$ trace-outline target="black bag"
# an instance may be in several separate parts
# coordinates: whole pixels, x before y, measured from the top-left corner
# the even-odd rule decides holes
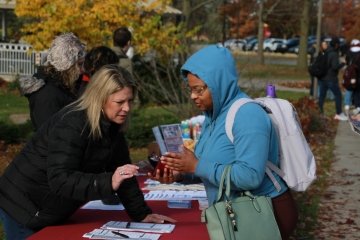
[[[327,63],[328,59],[327,55],[329,55],[325,52],[326,53],[319,53],[315,60],[314,61],[309,67],[309,73],[313,76],[317,77],[318,79],[323,77],[326,75],[328,68]]]
[[[345,69],[343,75],[343,79],[342,84],[345,89],[350,90],[354,90],[356,89],[358,84],[357,83],[359,80],[358,72],[359,68],[357,64],[353,62],[351,62]]]
[[[347,65],[344,71],[342,84],[345,89],[351,91],[356,89],[360,85],[359,80],[360,76],[359,75],[359,67],[358,62],[360,54],[359,56],[358,54],[355,58],[351,59],[350,63]]]

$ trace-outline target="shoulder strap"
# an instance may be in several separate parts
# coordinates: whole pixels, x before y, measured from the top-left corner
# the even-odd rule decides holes
[[[234,138],[232,131],[232,128],[234,123],[236,112],[237,114],[238,109],[246,103],[251,102],[255,102],[254,100],[247,98],[243,98],[236,100],[231,106],[227,114],[225,124],[225,130],[228,137],[233,144]]]
[[[217,202],[218,202],[222,199],[224,192],[224,183],[228,184],[228,181],[230,180],[226,179],[230,177],[231,165],[226,165],[224,169],[222,174],[218,190]],[[228,190],[228,186],[230,185],[227,185],[225,189],[227,190],[225,191],[229,191],[229,192],[225,192],[226,196],[229,196],[230,189]]]

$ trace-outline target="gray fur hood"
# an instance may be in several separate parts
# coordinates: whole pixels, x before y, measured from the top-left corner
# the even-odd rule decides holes
[[[24,77],[19,78],[19,82],[21,94],[25,96],[35,92],[42,88],[45,84],[45,82],[44,80],[40,78],[36,78],[35,76],[28,76]]]

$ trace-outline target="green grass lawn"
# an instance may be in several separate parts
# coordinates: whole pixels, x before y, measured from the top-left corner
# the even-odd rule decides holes
[[[0,89],[0,122],[2,121],[8,123],[9,123],[9,118],[10,114],[24,114],[29,113],[28,101],[27,101],[26,97],[21,96],[17,93],[12,92],[8,92],[3,89]]]

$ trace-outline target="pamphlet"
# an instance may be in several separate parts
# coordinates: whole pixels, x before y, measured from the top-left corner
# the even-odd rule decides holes
[[[118,231],[103,229],[95,229],[90,232],[84,234],[83,236],[84,238],[95,239],[126,239],[124,238],[131,240],[139,239],[144,240],[157,240],[160,238],[161,234],[148,233],[140,232],[134,232]]]
[[[124,231],[132,231],[143,232],[164,233],[169,233],[173,231],[176,225],[172,224],[159,224],[151,223],[133,222],[113,221],[109,221],[100,228],[103,229],[111,230]]]
[[[167,125],[162,125],[154,127],[152,129],[154,135],[157,143],[159,145],[160,151],[162,155],[166,153],[167,152],[181,152],[183,143],[181,127],[180,124],[169,124]]]
[[[123,210],[125,209],[123,205],[121,204],[113,205],[109,205],[105,204],[100,200],[93,200],[95,201],[90,201],[82,206],[81,209],[101,210]]]

